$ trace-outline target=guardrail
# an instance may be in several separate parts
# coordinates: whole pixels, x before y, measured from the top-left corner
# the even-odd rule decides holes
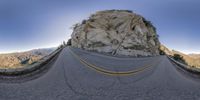
[[[51,60],[58,54],[59,54],[62,49],[63,48],[59,49],[58,49],[54,51],[50,54],[44,57],[38,61],[38,62],[31,65],[25,66],[21,68],[11,69],[0,69],[0,75],[7,76],[14,76],[27,74],[37,70],[41,68]]]
[[[182,63],[179,62],[175,60],[171,57],[167,56],[169,59],[182,68],[188,71],[200,74],[200,69],[191,67]]]

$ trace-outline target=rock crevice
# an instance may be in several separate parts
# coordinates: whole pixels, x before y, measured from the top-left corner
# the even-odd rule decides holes
[[[100,11],[90,16],[88,20],[85,20],[80,24],[75,25],[74,30],[72,34],[72,46],[88,50],[91,50],[99,52],[104,52],[109,53],[115,55],[140,56],[152,56],[159,55],[159,47],[160,43],[158,39],[158,35],[156,34],[156,30],[154,26],[151,24],[152,23],[141,16],[134,13],[130,11],[124,10],[108,10],[104,11]]]

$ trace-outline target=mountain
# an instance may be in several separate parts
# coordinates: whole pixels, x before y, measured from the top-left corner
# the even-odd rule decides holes
[[[172,55],[176,54],[181,55],[187,64],[192,67],[196,67],[200,68],[200,54],[188,54],[188,55],[181,52],[180,51],[172,50],[169,49],[163,45],[162,46],[161,44],[160,49],[166,53],[168,55],[174,56]]]
[[[24,66],[25,65],[32,64],[36,62],[42,58],[43,57],[50,54],[50,53],[56,49],[57,48],[47,48],[43,49],[36,49],[24,52],[15,53],[1,54],[0,55],[0,68],[19,68]]]
[[[196,59],[200,59],[200,54],[189,54],[189,56],[195,58]]]
[[[152,56],[159,55],[159,47],[160,43],[158,39],[158,36],[156,32],[156,28],[154,27],[150,21],[148,21],[143,17],[142,16],[132,12],[133,11],[125,10],[106,10],[104,11],[99,11],[94,14],[91,15],[88,20],[83,20],[82,23],[74,25],[74,30],[73,30],[71,42],[73,47],[81,48],[86,50],[90,50],[100,52],[109,53],[115,55],[137,56]]]

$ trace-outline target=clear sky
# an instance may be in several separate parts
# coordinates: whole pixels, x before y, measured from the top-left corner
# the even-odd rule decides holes
[[[93,13],[100,10],[117,9],[124,9],[131,10],[143,16],[147,19],[151,21],[157,29],[157,33],[159,34],[161,43],[172,49],[178,50],[187,53],[200,53],[200,14],[200,0],[0,0],[0,53],[7,52],[18,51],[22,51],[31,49],[35,48],[54,47],[59,45],[63,40],[67,41],[70,37],[72,31],[70,28],[72,25],[78,22],[89,17]]]

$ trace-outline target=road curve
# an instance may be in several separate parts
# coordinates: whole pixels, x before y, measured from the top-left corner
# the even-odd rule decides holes
[[[153,57],[137,58],[117,58],[81,50],[73,48],[64,48],[56,60],[52,63],[47,66],[51,68],[49,70],[39,77],[27,81],[23,81],[26,79],[19,79],[16,83],[5,81],[0,80],[0,100],[200,100],[200,80],[192,77],[188,74],[178,69],[176,65],[170,62],[168,58],[164,56]]]

